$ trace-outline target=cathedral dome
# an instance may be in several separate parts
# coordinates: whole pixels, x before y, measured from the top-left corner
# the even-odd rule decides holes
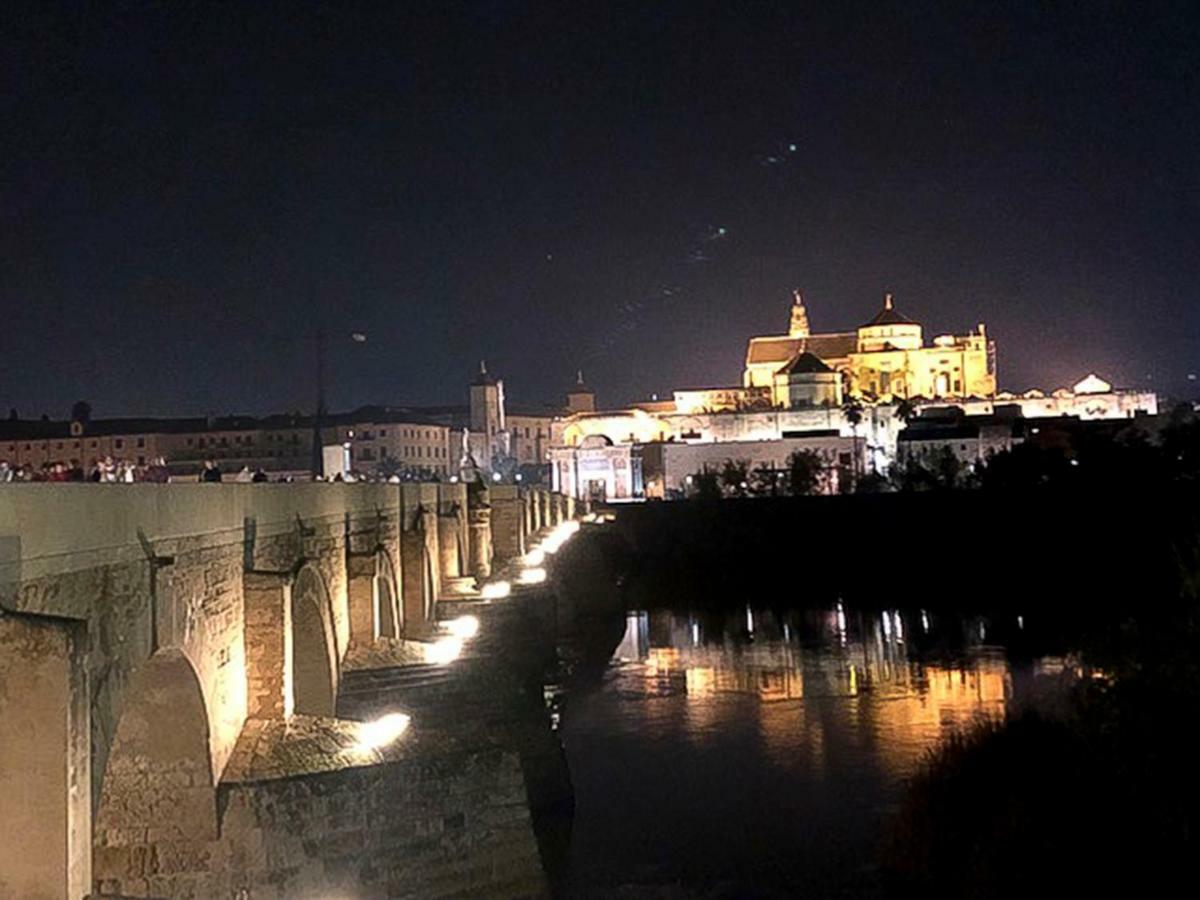
[[[858,352],[873,352],[895,350],[919,350],[923,344],[922,329],[920,325],[897,311],[894,307],[892,295],[889,293],[885,295],[884,308],[869,322],[858,329]]]
[[[891,325],[913,325],[918,324],[894,309],[892,294],[888,293],[885,297],[884,308],[871,320],[862,327],[868,328]]]

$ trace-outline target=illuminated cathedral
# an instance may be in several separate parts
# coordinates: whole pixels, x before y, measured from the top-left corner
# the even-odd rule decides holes
[[[775,404],[791,407],[798,371],[812,377],[818,364],[840,376],[839,391],[846,397],[882,402],[918,398],[960,400],[995,397],[996,389],[995,344],[988,338],[983,324],[966,335],[939,335],[926,347],[921,325],[896,310],[891,293],[884,296],[883,308],[869,321],[851,332],[811,333],[802,294],[797,290],[794,295],[788,334],[750,338],[743,377],[744,388],[768,389]]]

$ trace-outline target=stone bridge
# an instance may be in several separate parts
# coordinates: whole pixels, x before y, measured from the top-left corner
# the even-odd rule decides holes
[[[533,536],[575,515],[573,500],[540,490],[493,486],[487,503],[472,507],[462,484],[145,485],[7,485],[0,489],[0,832],[0,898],[81,898],[89,895],[231,897],[377,896],[544,894],[519,758],[501,740],[416,716],[401,740],[382,738],[355,719],[390,711],[377,676],[390,672],[400,698],[432,681],[442,643],[455,640],[438,621],[478,605],[477,583],[524,551]],[[492,688],[505,680],[488,675],[477,682]]]

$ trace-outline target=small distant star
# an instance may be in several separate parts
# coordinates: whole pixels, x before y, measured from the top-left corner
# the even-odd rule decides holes
[[[1197,375],[1194,373],[1188,373],[1187,378],[1189,381],[1193,381],[1197,380]]]
[[[796,153],[798,148],[796,143],[789,143],[788,148],[789,152]]]
[[[548,253],[547,252],[546,257],[545,257],[547,261],[552,260],[553,258],[552,254]]]

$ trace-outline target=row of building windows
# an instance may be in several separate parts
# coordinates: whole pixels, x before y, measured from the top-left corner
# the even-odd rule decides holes
[[[401,428],[399,436],[407,438],[433,440],[442,439],[444,436],[434,429]],[[376,439],[376,433],[369,429],[365,429],[355,434],[351,429],[350,436],[356,436],[359,441],[370,441]],[[387,428],[379,428],[378,433],[378,438],[386,438],[388,434]]]
[[[113,441],[115,449],[124,449],[126,439],[118,438]],[[137,449],[146,447],[145,439],[138,437],[135,442]],[[58,440],[55,444],[55,449],[60,450],[66,449],[65,442]],[[16,453],[19,444],[10,443],[7,450],[11,453]],[[83,441],[75,440],[73,444],[73,449],[82,449]],[[91,440],[89,445],[91,449],[97,449],[99,445],[99,440]],[[50,441],[38,442],[42,449],[50,449]],[[30,452],[33,448],[33,443],[24,443],[24,450]]]
[[[445,458],[447,455],[445,447],[434,447],[430,446],[422,447],[405,446],[401,455],[404,459],[413,458]],[[363,447],[357,451],[357,458],[361,460],[375,460],[375,452],[373,448]],[[379,459],[386,459],[390,457],[389,448],[381,447]]]

